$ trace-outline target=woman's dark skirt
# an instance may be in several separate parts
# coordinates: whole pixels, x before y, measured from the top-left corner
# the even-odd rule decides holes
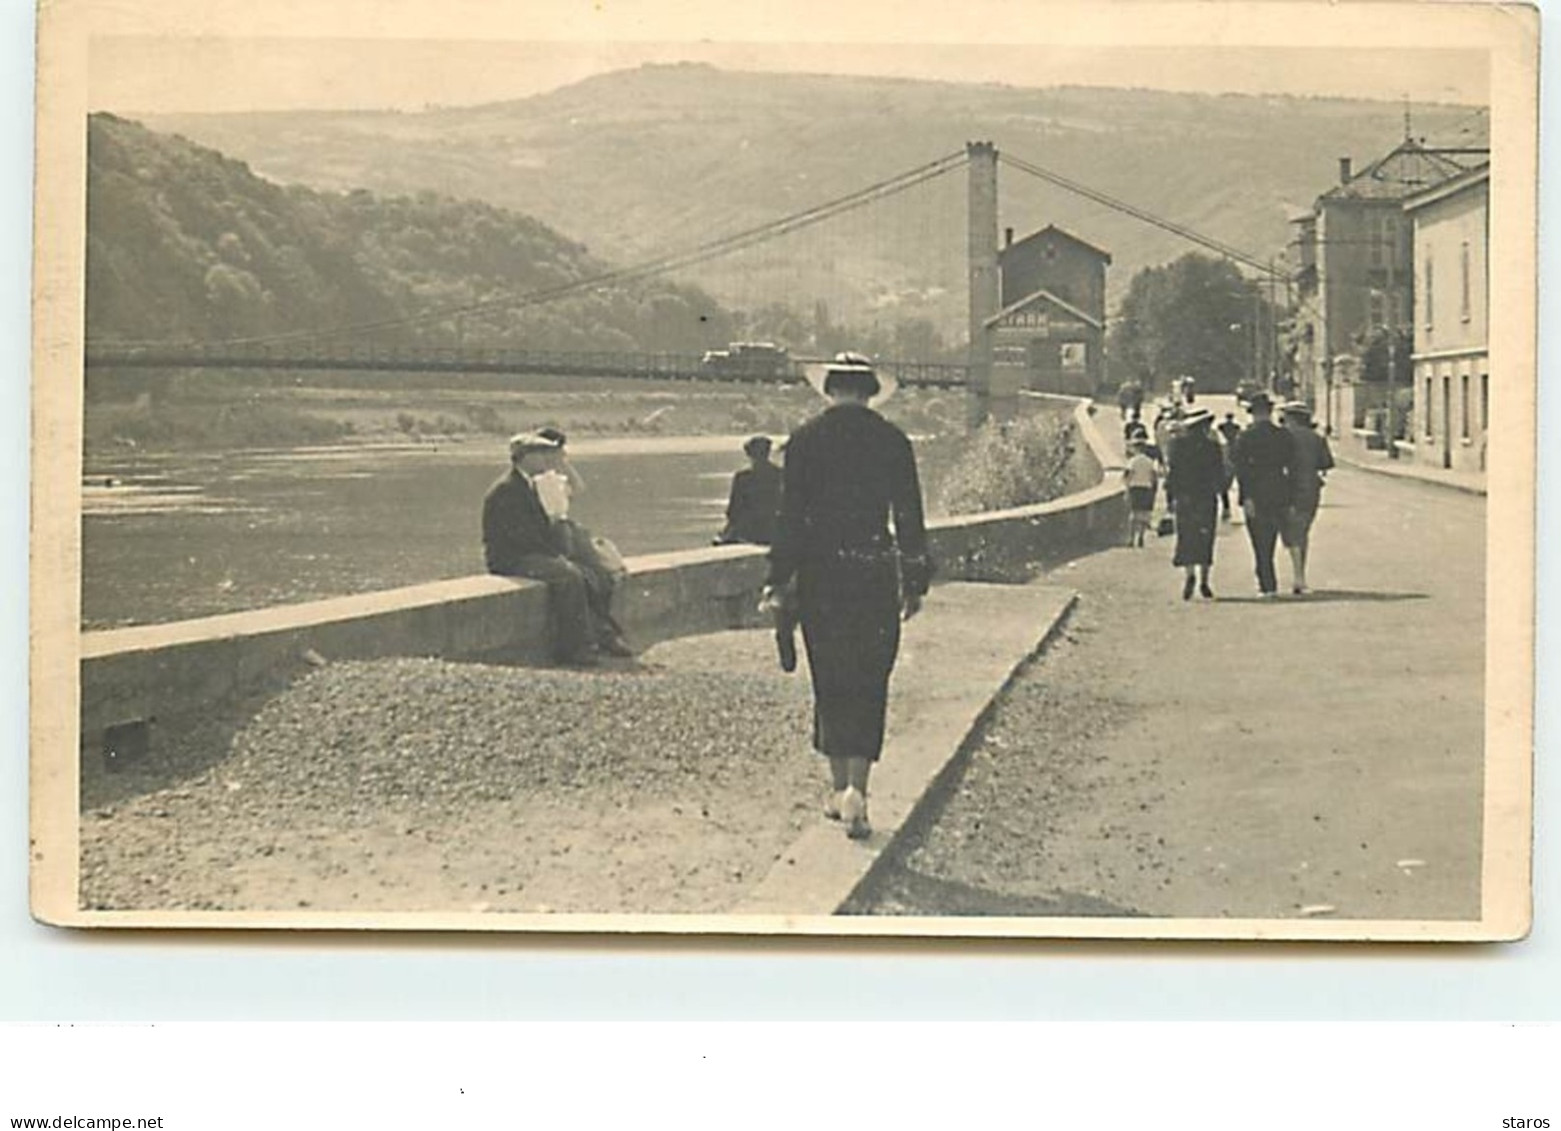
[[[1154,508],[1156,491],[1153,487],[1136,487],[1128,487],[1129,504],[1132,511],[1142,513],[1152,512]]]
[[[889,678],[896,659],[900,636],[900,599],[898,574],[893,562],[837,562],[806,566],[799,572],[798,595],[801,625],[814,695],[813,747],[830,758],[860,758],[877,762],[882,749],[887,708]]]
[[[1218,510],[1218,500],[1216,495],[1177,497],[1175,501],[1175,518],[1176,540],[1173,562],[1174,566],[1212,565]]]

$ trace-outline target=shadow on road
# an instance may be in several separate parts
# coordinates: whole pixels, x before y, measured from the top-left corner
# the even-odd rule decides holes
[[[854,898],[840,913],[847,914],[973,916],[1031,917],[1144,917],[1142,912],[1120,906],[1094,896],[1067,892],[1058,892],[1043,896],[1020,895],[991,890],[955,880],[936,877],[907,868],[896,872],[873,898],[866,900],[867,908]]]
[[[1393,602],[1429,599],[1429,594],[1418,592],[1342,590],[1313,590],[1303,595],[1283,594],[1277,599],[1264,599],[1257,596],[1220,597],[1218,602],[1226,604],[1278,605],[1301,603],[1366,602]]]

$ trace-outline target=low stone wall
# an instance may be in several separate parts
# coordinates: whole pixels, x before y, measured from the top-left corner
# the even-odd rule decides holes
[[[246,695],[282,686],[313,664],[335,660],[417,655],[536,663],[551,651],[546,588],[538,582],[482,575],[371,593],[180,622],[83,634],[81,657],[81,732],[84,773],[102,768],[109,727],[117,737],[150,719],[153,730]],[[1110,467],[1117,462],[1085,405],[1079,405],[1075,420],[1104,481],[1088,490],[1042,505],[935,521],[928,530],[940,580],[1016,580],[1045,566],[1111,545],[1124,537],[1126,497]],[[641,646],[678,636],[754,625],[766,562],[762,547],[710,547],[633,559],[614,608],[632,638]]]

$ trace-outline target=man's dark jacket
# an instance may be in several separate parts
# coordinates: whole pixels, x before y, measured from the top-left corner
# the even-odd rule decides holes
[[[733,481],[727,511],[726,537],[734,541],[766,545],[773,541],[779,511],[782,488],[782,469],[767,461],[736,472]]]
[[[482,521],[487,571],[497,574],[514,574],[520,571],[522,558],[536,555],[557,556],[563,553],[554,528],[529,480],[519,472],[513,470],[493,484],[485,496]]]
[[[1292,505],[1294,490],[1293,476],[1294,442],[1288,432],[1269,421],[1256,421],[1241,432],[1236,441],[1233,462],[1240,489],[1240,503],[1251,502],[1257,509],[1266,513],[1279,513]]]

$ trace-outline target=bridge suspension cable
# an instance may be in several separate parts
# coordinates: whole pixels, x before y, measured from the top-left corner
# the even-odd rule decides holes
[[[1250,255],[1186,226],[1164,218],[1005,152],[999,151],[999,161],[1013,168],[1109,208],[1169,232],[1204,247],[1265,276],[1283,281],[1288,279],[1284,273]]]
[[[309,341],[435,322],[461,315],[530,307],[613,284],[649,278],[726,256],[877,202],[963,167],[968,159],[964,151],[956,152],[810,209],[647,261],[536,291],[397,318],[324,329],[301,330],[231,339],[215,344],[228,345],[261,345],[273,343]]]

